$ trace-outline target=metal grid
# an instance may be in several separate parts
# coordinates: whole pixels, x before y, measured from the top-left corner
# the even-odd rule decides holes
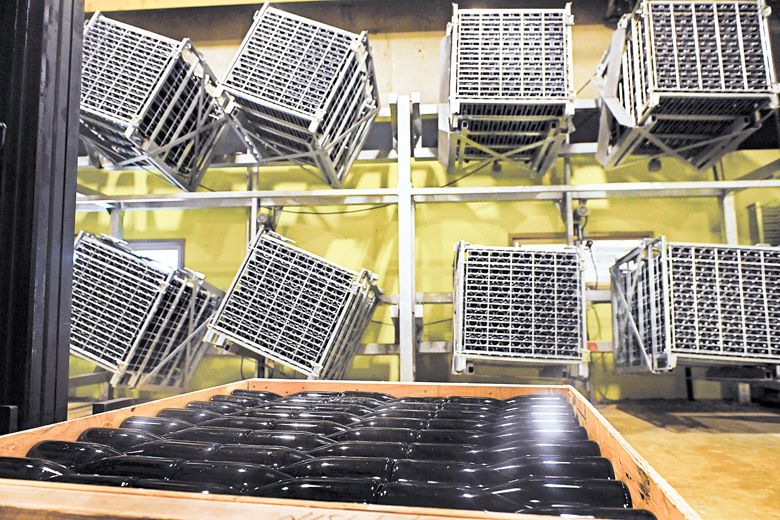
[[[131,386],[184,387],[205,350],[208,346],[202,342],[206,321],[213,315],[224,294],[204,282],[201,275],[184,270],[174,270],[132,252],[125,243],[104,236],[100,237],[81,232],[76,241],[74,259],[73,292],[70,345],[73,354],[93,362],[113,373],[112,384]]]
[[[668,299],[668,265],[666,257],[667,251],[665,239],[662,237],[655,240],[646,240],[641,247],[617,261],[611,269],[612,305],[613,309],[613,335],[615,342],[616,365],[622,372],[640,372],[647,371],[660,372],[673,368],[669,355],[670,347],[670,325]]]
[[[355,273],[293,246],[283,237],[264,230],[256,238],[221,307],[209,327],[209,341],[219,344],[229,341],[287,366],[310,377],[334,378],[342,376],[349,364],[379,296],[375,275],[367,271]]]
[[[768,10],[761,1],[732,1],[643,0],[636,11],[622,19],[600,69],[603,82],[601,95],[603,102],[598,157],[605,166],[617,166],[630,155],[673,155],[699,168],[709,167],[753,133],[777,106],[778,87],[775,83],[767,20]]]
[[[127,363],[128,385],[132,387],[139,386],[176,387],[181,388],[185,387],[198,362],[208,348],[208,344],[202,341],[206,331],[205,324],[216,311],[224,293],[204,282],[200,276],[180,269],[172,279],[164,295],[140,341]]]
[[[679,361],[690,363],[780,364],[780,250],[772,248],[673,243],[658,240],[647,240],[636,250],[620,260],[612,267],[616,360],[619,368],[632,371],[661,371],[674,369]]]
[[[236,98],[229,109],[237,118],[252,153],[261,161],[295,160],[318,168],[327,182],[334,186],[340,185],[361,149],[379,105],[376,82],[366,34],[354,34],[264,5],[255,15],[255,20],[223,80],[223,88]]]
[[[448,118],[440,118],[439,148],[441,161],[451,170],[462,169],[467,165],[477,168],[487,162],[505,160],[522,162],[541,175],[549,168],[571,127],[574,96],[572,84],[571,27],[573,21],[568,4],[565,9],[480,9],[460,10],[456,8],[447,32],[446,73],[443,102],[449,105]]]
[[[757,203],[748,205],[751,242],[755,244],[767,244],[773,246],[780,246],[780,204],[764,205]]]
[[[542,248],[477,246],[462,242],[456,247],[454,280],[455,290],[454,350],[453,365],[456,372],[463,371],[467,359],[490,359],[504,361],[557,363],[580,363],[584,357],[584,286],[580,253],[576,248],[550,246]]]
[[[227,103],[227,96],[216,94],[217,86],[214,75],[188,40],[179,42],[129,25],[113,21],[97,12],[85,27],[82,83],[81,88],[81,134],[88,146],[116,167],[135,165],[148,166],[162,173],[171,183],[185,190],[195,190],[211,159],[216,142],[228,124],[224,108]]]
[[[125,246],[107,237],[98,237],[81,232],[77,239],[74,248],[73,287],[70,344],[73,353],[95,363],[109,371],[120,372],[127,357],[133,350],[149,324],[150,318],[158,307],[173,273],[159,265],[150,263],[134,254]]]

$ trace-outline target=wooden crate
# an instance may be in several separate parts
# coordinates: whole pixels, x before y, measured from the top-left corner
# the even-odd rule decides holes
[[[325,502],[219,495],[201,495],[177,492],[0,479],[0,518],[25,519],[41,518],[74,519],[88,517],[113,518],[156,518],[189,520],[199,518],[261,518],[265,520],[417,520],[429,518],[492,519],[542,519],[551,517],[458,510]],[[564,394],[575,409],[581,424],[587,431],[590,439],[598,443],[604,456],[612,462],[616,476],[629,487],[635,507],[650,510],[661,520],[698,519],[698,515],[681,497],[626,441],[586,399],[571,386],[400,383],[251,379],[121,409],[0,437],[0,456],[25,456],[30,447],[42,440],[75,440],[83,430],[92,427],[118,427],[125,418],[134,415],[154,416],[162,408],[183,407],[192,400],[208,400],[212,395],[229,393],[235,389],[267,390],[283,395],[304,391],[367,391],[382,392],[397,396],[471,396],[504,399],[523,394]]]

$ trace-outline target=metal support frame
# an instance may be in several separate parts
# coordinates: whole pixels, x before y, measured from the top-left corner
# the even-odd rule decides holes
[[[399,299],[398,304],[400,363],[400,381],[415,381],[415,354],[416,350],[415,315],[416,294],[415,285],[415,213],[415,203],[412,195],[411,160],[411,147],[412,141],[411,128],[411,111],[412,105],[410,96],[402,95],[397,97],[398,133],[396,137],[398,153],[398,178],[397,193],[398,217]]]
[[[383,109],[383,116],[391,122],[396,150],[364,150],[359,161],[397,161],[399,178],[397,187],[370,189],[319,189],[303,191],[258,191],[256,182],[250,179],[257,174],[256,163],[249,155],[222,166],[246,168],[248,176],[247,192],[205,192],[113,197],[98,195],[79,196],[76,210],[86,212],[119,209],[126,211],[158,209],[184,209],[246,207],[250,220],[264,208],[272,209],[287,206],[397,204],[399,211],[399,273],[402,296],[386,296],[384,300],[399,304],[399,327],[404,323],[399,339],[400,347],[366,346],[363,353],[401,353],[401,380],[414,380],[414,352],[450,352],[447,345],[416,344],[415,308],[419,302],[426,303],[414,290],[414,242],[415,234],[414,207],[420,203],[444,203],[478,201],[549,201],[560,205],[562,216],[568,231],[573,225],[570,217],[574,199],[641,198],[712,198],[726,201],[726,210],[730,212],[728,195],[747,189],[780,188],[780,179],[750,176],[729,181],[607,183],[583,185],[571,184],[572,168],[570,161],[564,161],[564,180],[563,184],[490,187],[469,187],[415,188],[411,181],[411,161],[436,160],[436,150],[423,147],[419,138],[423,120],[436,114],[436,109],[426,105],[418,105],[415,96],[391,96],[390,106]],[[591,143],[565,143],[561,154],[566,158],[576,154],[594,154],[596,149]],[[566,234],[573,240],[573,230]]]

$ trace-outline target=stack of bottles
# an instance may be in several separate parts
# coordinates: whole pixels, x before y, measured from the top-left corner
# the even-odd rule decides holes
[[[207,401],[192,401],[183,408],[163,408],[156,417],[130,416],[117,428],[88,428],[74,441],[45,440],[32,447],[25,458],[0,457],[0,477],[207,493],[425,507],[643,520],[656,518],[651,512],[632,508],[631,494],[623,482],[616,480],[611,462],[601,456],[599,445],[590,439],[564,396],[552,394],[521,395],[507,400],[470,397],[393,397],[385,394],[364,392],[305,392],[283,397],[270,392],[236,389],[231,395],[216,395]]]

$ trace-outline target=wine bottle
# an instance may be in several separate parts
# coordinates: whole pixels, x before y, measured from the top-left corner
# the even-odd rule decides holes
[[[334,398],[328,401],[329,404],[333,404],[354,405],[359,406],[373,410],[382,407],[385,403],[384,401],[368,397],[350,396],[343,396],[341,397]]]
[[[482,423],[494,420],[496,414],[479,411],[466,410],[448,409],[441,409],[436,411],[433,418],[438,419],[450,419],[454,420],[465,419],[480,422]]]
[[[525,395],[521,395],[510,398],[503,401],[505,408],[512,405],[532,403],[537,404],[569,404],[568,400],[565,396],[557,394],[529,394]]]
[[[370,457],[393,458],[408,458],[409,445],[404,443],[386,442],[350,441],[335,443],[309,451],[309,454],[315,457]]]
[[[170,478],[174,481],[185,482],[202,482],[226,486],[235,491],[241,493],[251,489],[284,480],[288,480],[290,476],[278,470],[261,465],[236,462],[209,461],[209,462],[192,461],[181,464]]]
[[[613,480],[585,479],[562,479],[548,478],[546,479],[530,479],[517,481],[494,487],[489,488],[490,493],[514,503],[518,511],[525,509],[555,504],[576,504],[585,506],[623,508],[630,508],[632,504],[630,494],[626,486],[622,482]]]
[[[340,393],[342,397],[351,398],[349,397],[358,398],[362,398],[373,399],[382,402],[387,402],[391,401],[396,398],[388,394],[376,392],[360,391],[345,391]]]
[[[293,419],[298,412],[298,410],[272,410],[260,408],[253,408],[231,415],[237,417],[252,417],[260,419],[276,420],[277,419]]]
[[[483,458],[482,453],[476,445],[444,443],[411,443],[409,447],[407,458],[411,459],[439,461],[452,461],[457,460],[463,462],[476,463],[478,464],[483,462]]]
[[[261,405],[266,402],[265,400],[253,397],[230,395],[214,395],[208,400],[211,402],[215,402],[235,404],[244,408],[252,408]]]
[[[106,445],[111,447],[121,452],[124,452],[137,445],[156,440],[161,440],[160,436],[145,431],[123,428],[109,428],[98,427],[87,429],[81,433],[77,440],[81,442],[88,442]]]
[[[335,412],[345,412],[360,417],[365,416],[373,412],[375,410],[369,407],[356,404],[344,403],[337,401],[330,401],[323,404],[316,404],[308,408],[310,411]]]
[[[451,461],[411,460],[406,459],[400,459],[395,461],[392,472],[392,480],[400,482],[446,483],[462,486],[474,486],[478,487],[499,485],[507,480],[506,476],[500,473],[492,471],[489,467],[479,464]]]
[[[379,441],[409,443],[414,442],[422,431],[418,430],[405,428],[363,427],[358,427],[342,432],[330,435],[329,438],[337,442],[352,441]]]
[[[286,466],[303,461],[311,460],[313,457],[302,451],[283,446],[241,445],[223,445],[214,451],[208,459],[212,461],[241,462],[253,464],[259,464],[276,469],[280,469]]]
[[[589,518],[608,518],[612,520],[657,520],[656,516],[650,511],[638,509],[611,508],[597,507],[588,507],[576,505],[560,505],[548,508],[534,508],[523,511],[530,514],[545,515],[560,517],[588,519]]]
[[[341,411],[321,410],[310,410],[300,412],[296,415],[295,420],[298,421],[302,420],[307,421],[326,421],[338,424],[343,426],[347,426],[360,422],[360,416],[350,413]]]
[[[369,417],[372,418],[390,418],[413,419],[420,419],[425,420],[433,418],[436,412],[435,410],[409,409],[381,409],[373,412]]]
[[[422,429],[427,427],[427,420],[421,419],[399,418],[370,417],[361,419],[361,421],[352,426],[359,427],[380,427],[395,428],[418,429]]]
[[[246,444],[257,445],[284,446],[306,452],[317,448],[331,444],[333,441],[326,437],[311,432],[289,431],[280,431],[256,430],[251,432],[243,442]]]
[[[425,443],[460,444],[475,444],[479,445],[482,440],[483,433],[477,430],[430,429],[425,430],[417,430],[415,437],[414,442]]]
[[[379,482],[362,479],[348,478],[297,478],[257,488],[246,493],[255,496],[307,500],[338,502],[369,503],[373,501],[379,487]]]
[[[349,429],[333,421],[323,420],[282,419],[278,419],[274,425],[273,430],[278,431],[286,431],[309,432],[316,434],[325,436],[345,431]]]
[[[96,485],[116,487],[135,487],[137,479],[132,477],[120,476],[86,474],[70,473],[58,477],[52,480],[59,482],[88,485]]]
[[[192,401],[186,404],[186,409],[201,410],[208,410],[225,415],[236,413],[246,409],[242,406],[232,403],[209,401]]]
[[[276,419],[254,417],[234,416],[225,416],[217,419],[210,420],[202,424],[201,426],[220,427],[246,429],[259,430],[272,430],[276,422]]]
[[[246,442],[252,432],[250,429],[231,428],[211,426],[200,426],[174,432],[165,436],[166,439],[175,440],[208,442],[224,444],[240,444]]]
[[[287,397],[294,398],[302,398],[315,399],[324,401],[334,397],[338,397],[344,394],[339,392],[317,391],[304,391],[292,394]]]
[[[126,476],[139,478],[168,479],[173,475],[180,465],[184,463],[183,459],[142,456],[131,456],[126,455],[102,459],[91,464],[85,468],[82,472],[104,475]]]
[[[56,479],[64,475],[72,473],[70,469],[60,464],[46,460],[32,458],[12,457],[0,456],[0,478],[43,481]]]
[[[95,443],[72,441],[64,441],[51,440],[38,442],[27,453],[25,457],[48,460],[60,464],[70,469],[78,472],[84,467],[100,459],[115,456],[123,455],[123,453],[108,446]]]
[[[535,428],[531,427],[527,429],[517,429],[498,435],[484,434],[481,438],[481,442],[485,445],[497,449],[505,448],[513,446],[517,442],[522,442],[530,440],[545,440],[556,441],[587,440],[588,436],[587,432],[583,427],[569,428]]]
[[[128,451],[126,455],[136,455],[167,458],[178,458],[186,460],[208,460],[218,448],[223,445],[211,442],[205,442],[174,440],[163,440],[161,441],[154,441],[136,446]]]
[[[231,392],[231,395],[239,396],[244,397],[250,397],[260,399],[267,401],[271,401],[276,400],[282,397],[278,394],[267,391],[263,391],[243,389],[236,389]]]
[[[484,462],[489,464],[493,463],[506,462],[518,457],[531,456],[554,455],[571,457],[594,456],[600,456],[600,450],[598,444],[592,441],[581,441],[551,442],[535,440],[519,441],[514,443],[512,447],[497,449],[484,449],[480,451],[483,458]]]
[[[434,418],[429,420],[427,423],[426,428],[431,429],[449,429],[462,430],[466,429],[473,430],[484,430],[489,427],[491,423],[486,421],[471,420],[465,419],[438,419]]]
[[[334,478],[346,477],[385,481],[390,478],[392,467],[392,459],[373,457],[320,457],[283,467],[282,471],[294,477],[323,478],[323,477]]]
[[[426,484],[418,482],[390,482],[381,484],[376,495],[376,504],[422,507],[431,507],[453,509],[478,510],[489,510],[490,504],[490,494],[478,488],[462,487],[446,484]]]
[[[167,491],[196,493],[201,494],[219,494],[236,495],[241,493],[226,486],[203,482],[187,482],[171,481],[155,479],[139,479],[135,481],[134,486],[140,488],[153,489]]]
[[[522,459],[515,459],[509,464],[496,464],[490,467],[491,471],[501,474],[505,481],[532,478],[557,477],[596,479],[615,479],[614,470],[609,460],[602,457],[577,457],[544,456],[540,457],[526,457]]]
[[[181,430],[194,427],[194,424],[182,420],[159,417],[130,416],[120,424],[120,428],[125,428],[146,431],[160,436]]]
[[[222,417],[224,415],[208,410],[197,410],[173,408],[166,408],[157,412],[157,417],[161,417],[186,421],[195,425],[198,425],[210,420]]]

